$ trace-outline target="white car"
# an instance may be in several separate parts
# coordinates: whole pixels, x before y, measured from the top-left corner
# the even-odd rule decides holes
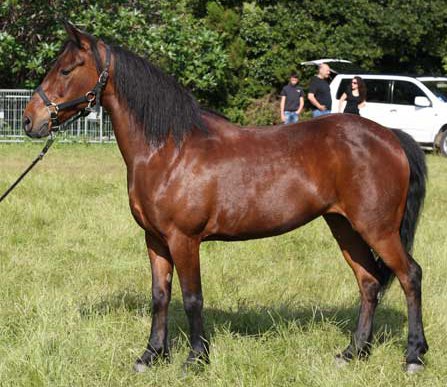
[[[366,106],[359,111],[361,115],[392,129],[399,129],[409,134],[423,147],[439,149],[443,155],[447,157],[447,77],[416,77],[404,75],[380,75],[364,73],[358,70],[349,72],[349,66],[356,68],[350,61],[331,59],[323,59],[301,63],[305,65],[317,65],[321,63],[328,63],[331,68],[331,78],[330,85],[332,100],[332,113],[338,112],[339,100],[342,94],[350,87],[351,81],[354,76],[360,76],[365,82],[367,89],[367,95]]]
[[[421,146],[431,148],[438,148],[443,155],[447,157],[447,77],[416,77],[397,75],[347,74],[337,74],[333,79],[330,85],[332,100],[332,112],[338,112],[339,99],[350,85],[353,76],[360,76],[365,82],[367,89],[367,97],[366,106],[359,111],[361,115],[377,122],[384,126],[394,129],[400,129],[411,135]]]

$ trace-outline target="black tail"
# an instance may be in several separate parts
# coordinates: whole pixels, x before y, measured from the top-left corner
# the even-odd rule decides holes
[[[405,210],[400,229],[400,234],[403,245],[407,252],[411,254],[413,246],[415,234],[419,218],[424,202],[426,191],[427,170],[424,152],[411,136],[399,130],[392,130],[399,140],[408,160],[410,168],[410,180],[409,189],[407,195]],[[392,273],[379,258],[378,263],[382,270],[383,274],[383,282],[384,288],[388,287],[394,277]]]
[[[407,134],[399,130],[393,131],[399,139],[407,157],[410,168],[410,183],[407,198],[405,211],[401,226],[400,235],[404,246],[407,252],[411,253],[413,247],[414,239],[419,217],[422,209],[426,192],[427,166],[426,168],[425,154],[416,142]]]

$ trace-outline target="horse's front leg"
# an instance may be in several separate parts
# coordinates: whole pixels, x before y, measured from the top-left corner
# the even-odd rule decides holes
[[[173,269],[173,264],[168,249],[146,234],[146,243],[151,264],[152,280],[152,322],[151,331],[147,348],[141,357],[136,360],[134,367],[135,371],[142,372],[148,367],[152,366],[158,359],[169,357],[167,322],[168,324],[168,308],[171,296],[171,289]]]
[[[182,292],[184,307],[188,319],[190,330],[190,340],[191,350],[186,362],[186,366],[195,363],[209,363],[209,349],[208,342],[205,337],[202,314],[203,304],[200,269],[199,252],[200,240],[188,237],[179,233],[177,233],[169,239],[169,247],[179,279]]]

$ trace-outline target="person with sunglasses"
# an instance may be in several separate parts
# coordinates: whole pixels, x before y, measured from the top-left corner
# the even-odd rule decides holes
[[[360,111],[359,109],[365,106],[366,96],[366,87],[365,83],[361,77],[356,76],[352,79],[350,87],[347,88],[346,92],[341,95],[339,102],[338,111],[340,112],[353,114],[360,115]],[[343,111],[342,109],[343,105],[346,100],[346,104]]]

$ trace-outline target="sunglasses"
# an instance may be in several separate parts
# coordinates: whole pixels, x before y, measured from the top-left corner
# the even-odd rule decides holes
[[[357,84],[357,81],[353,81],[352,84]]]

